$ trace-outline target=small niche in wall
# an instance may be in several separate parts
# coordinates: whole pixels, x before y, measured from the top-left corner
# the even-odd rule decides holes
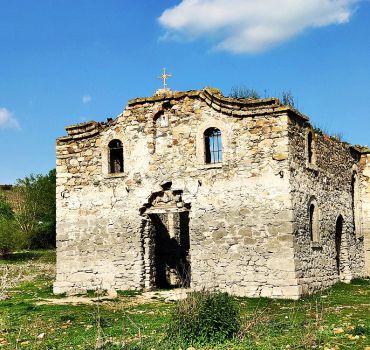
[[[309,234],[312,248],[316,248],[321,247],[320,240],[320,215],[319,210],[316,199],[315,198],[311,198],[309,202],[308,210],[309,228]]]
[[[155,152],[164,153],[168,147],[168,145],[172,143],[172,141],[169,136],[169,115],[162,110],[156,114],[154,118],[154,138]]]
[[[168,127],[169,122],[168,121],[168,117],[163,113],[165,112],[161,111],[155,116],[154,123],[156,128],[159,128]]]

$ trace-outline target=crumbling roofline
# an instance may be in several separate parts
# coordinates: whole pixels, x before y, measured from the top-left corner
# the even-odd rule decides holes
[[[290,106],[283,105],[278,98],[254,99],[239,98],[239,99],[224,97],[218,89],[206,87],[202,90],[193,90],[185,92],[169,92],[165,94],[144,98],[133,99],[128,102],[128,107],[133,107],[141,104],[150,103],[173,100],[179,100],[185,98],[199,98],[206,102],[212,108],[221,113],[238,118],[260,115],[288,113],[289,116],[295,118],[305,121],[309,121],[309,118]],[[67,142],[71,140],[87,138],[92,137],[98,134],[109,125],[114,124],[114,121],[109,123],[99,123],[95,121],[89,121],[82,123],[68,126],[65,128],[68,135],[57,139],[57,142]],[[115,120],[122,115],[121,113]]]
[[[178,100],[186,97],[193,98],[199,97],[215,110],[228,115],[239,117],[269,113],[289,111],[291,115],[294,115],[299,118],[305,120],[309,120],[309,118],[290,106],[283,105],[278,98],[255,99],[241,98],[238,99],[234,98],[224,97],[218,89],[206,87],[202,90],[193,90],[185,92],[171,92],[164,94],[150,97],[133,99],[128,102],[129,107],[135,106],[141,104],[150,103],[173,100]],[[266,109],[270,109],[270,111],[266,111]]]
[[[356,151],[361,154],[370,154],[370,148],[366,146],[359,146],[355,145],[357,146],[351,146],[350,148]]]
[[[91,137],[97,135],[104,127],[104,125],[95,121],[88,121],[90,122],[79,123],[81,124],[76,124],[65,127],[66,130],[68,135],[63,137],[57,138],[57,142],[64,142],[75,139],[79,139]]]

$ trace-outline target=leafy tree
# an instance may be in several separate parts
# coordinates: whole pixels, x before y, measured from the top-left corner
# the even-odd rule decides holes
[[[7,200],[5,196],[1,193],[0,194],[0,218],[10,219],[13,218],[13,212],[12,208],[10,204]]]
[[[25,234],[28,239],[30,248],[42,248],[55,246],[56,210],[55,194],[56,182],[56,174],[55,170],[51,170],[47,175],[30,175],[22,179],[17,180],[15,188],[19,198],[16,202],[16,212],[15,219],[21,230]]]
[[[20,241],[18,235],[18,230],[14,218],[14,214],[10,204],[4,195],[0,193],[0,257],[4,258],[8,256],[13,250],[19,247]]]
[[[0,219],[0,257],[5,258],[9,256],[11,252],[20,247],[22,241],[18,229],[18,227],[15,221],[11,219],[10,220],[2,217]]]

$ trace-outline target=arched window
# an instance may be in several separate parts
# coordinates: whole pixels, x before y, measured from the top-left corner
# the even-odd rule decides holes
[[[309,229],[310,237],[311,241],[316,243],[319,242],[319,219],[318,210],[316,204],[311,202],[309,208]]]
[[[222,161],[222,145],[221,132],[219,129],[215,128],[209,128],[204,132],[205,152],[205,162],[208,164],[221,163]]]
[[[121,141],[117,139],[113,139],[115,140],[110,141],[108,146],[109,148],[109,172],[112,173],[121,173],[124,171],[123,152],[123,146]]]
[[[313,142],[313,134],[310,130],[307,135],[307,149],[308,163],[314,163],[314,159]]]

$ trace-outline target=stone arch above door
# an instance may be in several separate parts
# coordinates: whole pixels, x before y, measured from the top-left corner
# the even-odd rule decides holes
[[[182,197],[183,191],[181,190],[171,190],[172,183],[170,182],[161,185],[162,190],[157,192],[153,192],[149,198],[147,203],[141,208],[141,214],[162,213],[173,212],[190,211],[190,204],[184,202]]]

